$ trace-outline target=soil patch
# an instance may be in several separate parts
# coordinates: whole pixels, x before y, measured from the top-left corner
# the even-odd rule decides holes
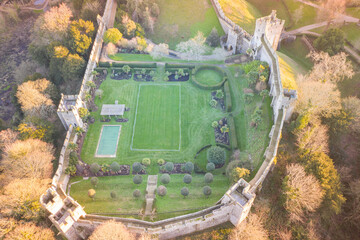
[[[223,111],[225,111],[225,99],[223,95],[223,98],[217,98],[216,95],[216,91],[214,91],[212,92],[211,93],[212,100],[216,100],[217,102],[217,107],[218,107]]]
[[[134,73],[134,80],[137,81],[144,82],[148,82],[153,81],[153,77],[150,74],[151,71],[155,71],[151,69],[152,70],[146,70],[144,73],[144,70],[135,70]]]
[[[228,145],[230,144],[229,132],[228,121],[227,123],[227,118],[222,118],[222,119],[218,121],[218,126],[214,128],[215,138],[216,143],[218,143]],[[223,131],[221,130],[222,128],[223,130]]]
[[[129,73],[125,73],[125,72],[119,69],[114,69],[113,68],[112,73],[110,77],[111,79],[120,80],[126,80],[131,79],[132,75],[131,70]]]

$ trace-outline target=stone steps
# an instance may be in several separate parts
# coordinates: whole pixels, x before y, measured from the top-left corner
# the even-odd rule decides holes
[[[146,202],[145,215],[151,215],[153,203],[155,199],[155,193],[157,186],[157,180],[158,176],[156,175],[149,175],[148,178],[146,190],[147,194],[145,196]]]

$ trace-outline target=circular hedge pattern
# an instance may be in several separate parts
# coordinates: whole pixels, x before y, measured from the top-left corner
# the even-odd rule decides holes
[[[215,66],[198,66],[200,67],[196,67],[193,71],[193,75],[192,79],[195,84],[199,87],[205,89],[211,89],[213,90],[221,88],[226,80],[226,75],[223,70],[219,67]]]

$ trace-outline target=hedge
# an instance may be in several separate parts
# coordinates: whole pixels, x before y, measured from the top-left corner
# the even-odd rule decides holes
[[[233,116],[229,116],[228,119],[230,139],[230,145],[233,151],[234,150],[238,148],[238,144],[237,139],[236,130]]]
[[[227,80],[226,74],[225,73],[220,67],[214,66],[210,66],[204,65],[206,66],[198,66],[192,71],[194,71],[192,75],[192,83],[202,89],[209,90],[216,90],[221,88]],[[204,68],[206,68],[213,69],[213,70],[221,72],[223,74],[223,78],[221,82],[217,84],[209,86],[201,83],[196,80],[196,72]]]
[[[221,143],[216,143],[217,146],[222,147],[230,151],[231,149],[232,148],[228,145]]]
[[[112,65],[114,67],[124,67],[122,66],[127,65],[132,68],[156,68],[157,66],[157,64],[155,63],[121,63],[113,62]]]
[[[93,69],[95,70],[93,71],[102,72],[104,70],[106,70],[108,73],[108,68],[102,67],[97,67]]]
[[[232,103],[230,90],[229,83],[227,80],[224,84],[225,99],[226,109],[227,112],[231,112],[232,107]]]
[[[170,63],[166,63],[165,65],[165,69],[168,68],[185,68],[194,69],[195,67],[195,65],[185,64]]]
[[[103,67],[107,68],[111,67],[111,63],[109,62],[99,62],[98,65],[99,67]]]

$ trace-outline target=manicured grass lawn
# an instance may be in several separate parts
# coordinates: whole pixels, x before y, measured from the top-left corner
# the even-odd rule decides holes
[[[87,163],[110,164],[115,161],[121,164],[125,164],[132,165],[133,162],[140,161],[144,158],[150,158],[156,164],[157,159],[162,158],[167,161],[170,161],[178,163],[192,161],[197,151],[202,147],[209,144],[215,144],[214,132],[211,124],[214,120],[218,120],[226,115],[219,110],[210,107],[209,102],[211,98],[211,90],[203,90],[193,85],[190,81],[178,83],[181,88],[181,151],[132,151],[130,148],[133,132],[138,92],[140,83],[132,80],[111,80],[109,73],[107,79],[101,84],[100,88],[104,91],[102,99],[96,98],[95,102],[98,107],[98,111],[90,113],[95,119],[95,123],[90,125],[84,143],[81,154],[82,160]],[[116,158],[95,158],[95,152],[102,125],[122,125],[118,146]],[[100,113],[102,104],[115,102],[116,99],[120,104],[124,104],[131,109],[125,113],[124,117],[130,120],[125,123],[118,123],[112,118],[111,122],[106,123],[100,122]],[[155,138],[153,139],[144,139],[142,140],[148,142],[155,141],[164,141]],[[169,85],[174,83],[163,82],[161,81],[154,84],[160,84]],[[178,141],[179,137],[178,131],[173,137]],[[156,94],[151,95],[151,100],[158,98]],[[179,97],[178,94],[175,98],[178,106]],[[151,171],[155,172],[158,167],[154,166]],[[149,112],[148,117],[145,121],[152,118]]]
[[[71,186],[71,190],[70,195],[83,206],[85,207],[86,214],[87,213],[138,213],[143,207],[145,199],[145,191],[147,183],[147,176],[143,176],[143,182],[138,185],[134,184],[132,180],[132,176],[113,176],[111,177],[98,177],[99,182],[95,188],[91,183],[90,180],[84,180]],[[139,189],[143,195],[138,199],[134,198],[132,194],[135,189]],[[96,193],[94,200],[88,197],[88,190],[92,188],[95,189]],[[116,192],[118,198],[113,199],[109,196],[112,191]],[[77,177],[71,179],[71,182],[82,180],[82,178]]]
[[[347,13],[345,14],[358,18],[360,18],[360,8],[358,7],[353,7],[351,8],[347,8],[345,12]]]
[[[180,150],[181,132],[180,100],[180,90],[181,88],[179,84],[163,85],[151,85],[145,84],[139,86],[138,99],[136,113],[136,117],[132,143],[132,149],[141,151],[146,150]]]
[[[170,183],[166,185],[167,190],[167,194],[163,197],[157,196],[156,198],[155,207],[158,213],[161,213],[189,209],[203,208],[213,206],[224,194],[228,189],[230,184],[228,178],[222,174],[214,175],[214,181],[208,185],[204,181],[204,175],[200,174],[192,174],[192,182],[189,184],[185,184],[183,181],[184,174],[172,174]],[[207,198],[203,193],[203,186],[210,186],[212,190],[212,194]],[[189,189],[189,194],[185,199],[181,194],[181,188],[186,187]],[[158,181],[158,186],[163,184],[159,181]],[[159,214],[160,218],[163,214]],[[193,210],[194,213],[197,210]],[[159,179],[161,175],[159,175]]]
[[[206,68],[204,69],[199,69],[196,74],[195,76],[197,81],[203,84],[211,86],[221,82],[223,79],[223,75],[219,72],[215,70]]]
[[[188,40],[190,38],[195,36],[198,31],[202,32],[206,36],[210,33],[213,27],[216,27],[220,35],[223,35],[224,33],[216,16],[215,10],[212,7],[210,0],[156,0],[160,8],[160,14],[155,24],[154,33],[148,34],[150,39],[156,43],[167,43],[172,50],[179,42]]]

